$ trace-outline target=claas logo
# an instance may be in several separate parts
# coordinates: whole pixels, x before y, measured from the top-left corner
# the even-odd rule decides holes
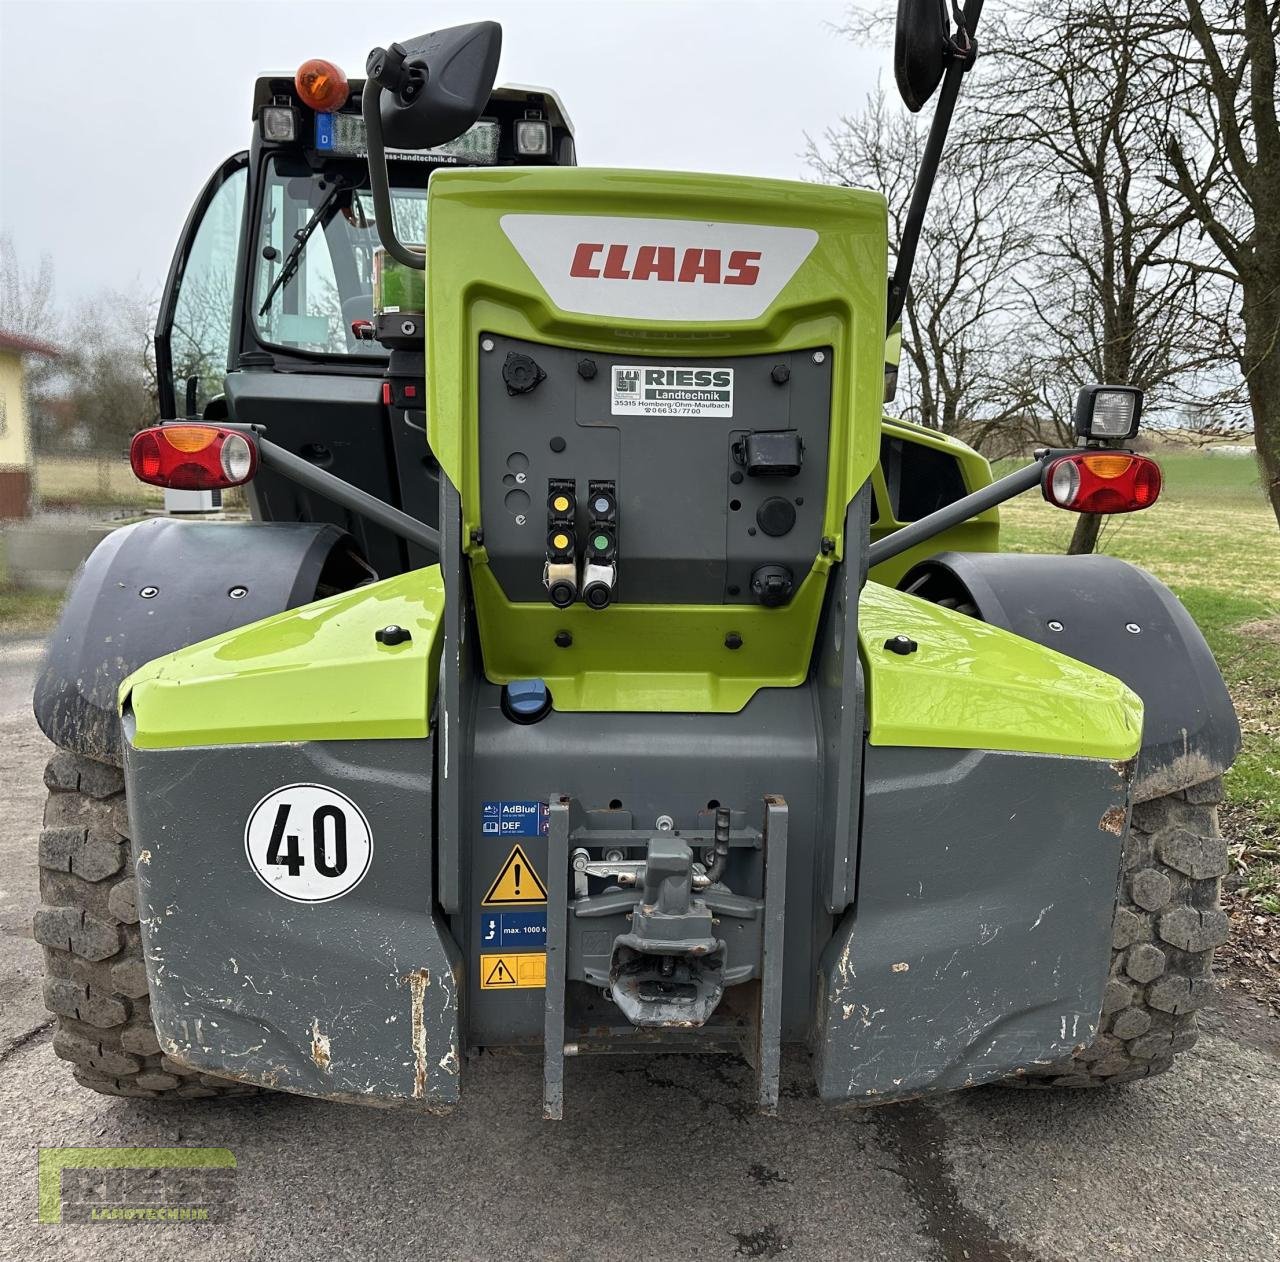
[[[732,250],[725,255],[720,249],[691,247],[679,251],[675,246],[583,242],[576,246],[569,274],[576,278],[644,281],[651,280],[689,284],[753,285],[757,282],[762,252],[757,250]]]

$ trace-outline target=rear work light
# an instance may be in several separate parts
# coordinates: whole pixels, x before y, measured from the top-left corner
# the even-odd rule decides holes
[[[170,424],[145,429],[135,434],[130,447],[130,461],[133,472],[143,482],[171,489],[190,490],[226,489],[244,484],[253,478],[258,464],[257,448],[251,438],[237,431],[209,425]]]
[[[1079,513],[1116,514],[1145,509],[1155,503],[1161,493],[1162,477],[1158,464],[1150,458],[1127,452],[1100,450],[1077,453],[1055,459],[1046,468],[1042,483],[1044,499],[1058,507]]]

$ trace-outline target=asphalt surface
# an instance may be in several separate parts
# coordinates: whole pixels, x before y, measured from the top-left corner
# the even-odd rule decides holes
[[[34,643],[0,644],[0,1258],[258,1259],[701,1259],[756,1257],[1047,1261],[1051,1259],[1275,1259],[1280,1256],[1280,1023],[1225,995],[1207,1015],[1200,1042],[1169,1075],[1112,1091],[1062,1094],[985,1088],[935,1101],[844,1114],[823,1108],[809,1093],[807,1067],[798,1055],[785,1060],[781,1116],[762,1119],[744,1106],[749,1074],[733,1061],[669,1057],[573,1059],[567,1066],[565,1122],[540,1121],[540,1065],[529,1059],[483,1056],[468,1066],[463,1105],[446,1120],[284,1097],[169,1105],[104,1098],[80,1089],[51,1050],[51,1022],[41,1003],[41,958],[29,932],[37,894],[36,848],[47,746],[30,715],[28,697],[38,654]],[[37,1146],[227,1146],[237,1156],[237,1217],[229,1225],[40,1225],[37,1220]]]

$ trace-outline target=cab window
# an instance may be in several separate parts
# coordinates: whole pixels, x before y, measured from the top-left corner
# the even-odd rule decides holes
[[[196,406],[198,415],[210,398],[222,392],[230,348],[237,256],[247,177],[242,166],[225,179],[214,194],[192,239],[173,308],[169,342],[174,398],[179,408],[185,412],[186,382],[197,377]]]
[[[353,333],[352,322],[372,320],[373,255],[380,244],[369,190],[275,156],[269,164],[255,246],[256,255],[252,313],[258,338],[265,344],[313,354],[385,357],[384,348]],[[425,239],[426,188],[393,188],[392,207],[398,237],[418,244]]]

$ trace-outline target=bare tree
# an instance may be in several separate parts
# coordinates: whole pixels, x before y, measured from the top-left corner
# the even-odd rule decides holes
[[[1035,402],[1026,376],[1014,370],[1015,277],[1027,262],[1034,234],[1013,190],[993,160],[994,151],[980,136],[968,135],[948,149],[948,177],[936,188],[903,314],[903,356],[910,370],[903,379],[902,410],[907,419],[959,436],[987,451],[1016,447],[1033,415]],[[921,121],[889,105],[882,91],[875,92],[860,113],[846,117],[807,145],[806,162],[823,182],[874,188],[887,198],[891,243],[899,240],[927,130]]]
[[[0,231],[0,328],[56,345],[62,341],[62,322],[56,307],[53,262],[48,255],[42,256],[35,269],[25,269],[21,264],[12,235]],[[38,438],[48,423],[46,403],[51,384],[59,370],[58,360],[38,355],[27,362],[25,373],[25,386],[32,431]]]
[[[234,276],[224,269],[206,269],[198,272],[189,272],[183,281],[174,315],[170,343],[175,398],[180,408],[184,406],[186,383],[191,376],[197,379],[196,407],[199,411],[214,396],[222,393],[227,364],[233,309]]]
[[[48,339],[55,333],[58,321],[55,304],[53,262],[48,255],[42,256],[35,271],[22,268],[11,233],[0,232],[0,328],[37,338]]]
[[[1280,126],[1277,46],[1280,42],[1280,0],[1181,0],[1147,10],[1148,42],[1167,73],[1179,108],[1168,131],[1169,184],[1215,248],[1218,257],[1200,265],[1204,273],[1237,286],[1243,337],[1236,349],[1252,413],[1255,440],[1263,481],[1278,523],[1280,519]]]
[[[68,341],[68,352],[63,358],[58,384],[65,416],[85,437],[87,448],[104,454],[120,455],[137,429],[155,422],[158,412],[155,368],[151,334],[155,311],[154,302],[136,293],[107,291],[79,307]]]
[[[1086,380],[1139,385],[1155,410],[1186,404],[1192,387],[1230,355],[1225,323],[1226,296],[1220,277],[1207,267],[1191,209],[1168,185],[1167,135],[1174,105],[1161,57],[1143,39],[1143,19],[1135,4],[1101,0],[1027,0],[997,12],[986,43],[995,48],[976,90],[980,109],[1004,159],[1041,201],[1049,229],[1041,239],[1036,264],[1021,281],[1041,359],[1038,381],[1045,410],[1060,421],[1069,416],[1071,394]],[[1088,553],[1096,544],[1101,519],[1083,514],[1068,550]]]

